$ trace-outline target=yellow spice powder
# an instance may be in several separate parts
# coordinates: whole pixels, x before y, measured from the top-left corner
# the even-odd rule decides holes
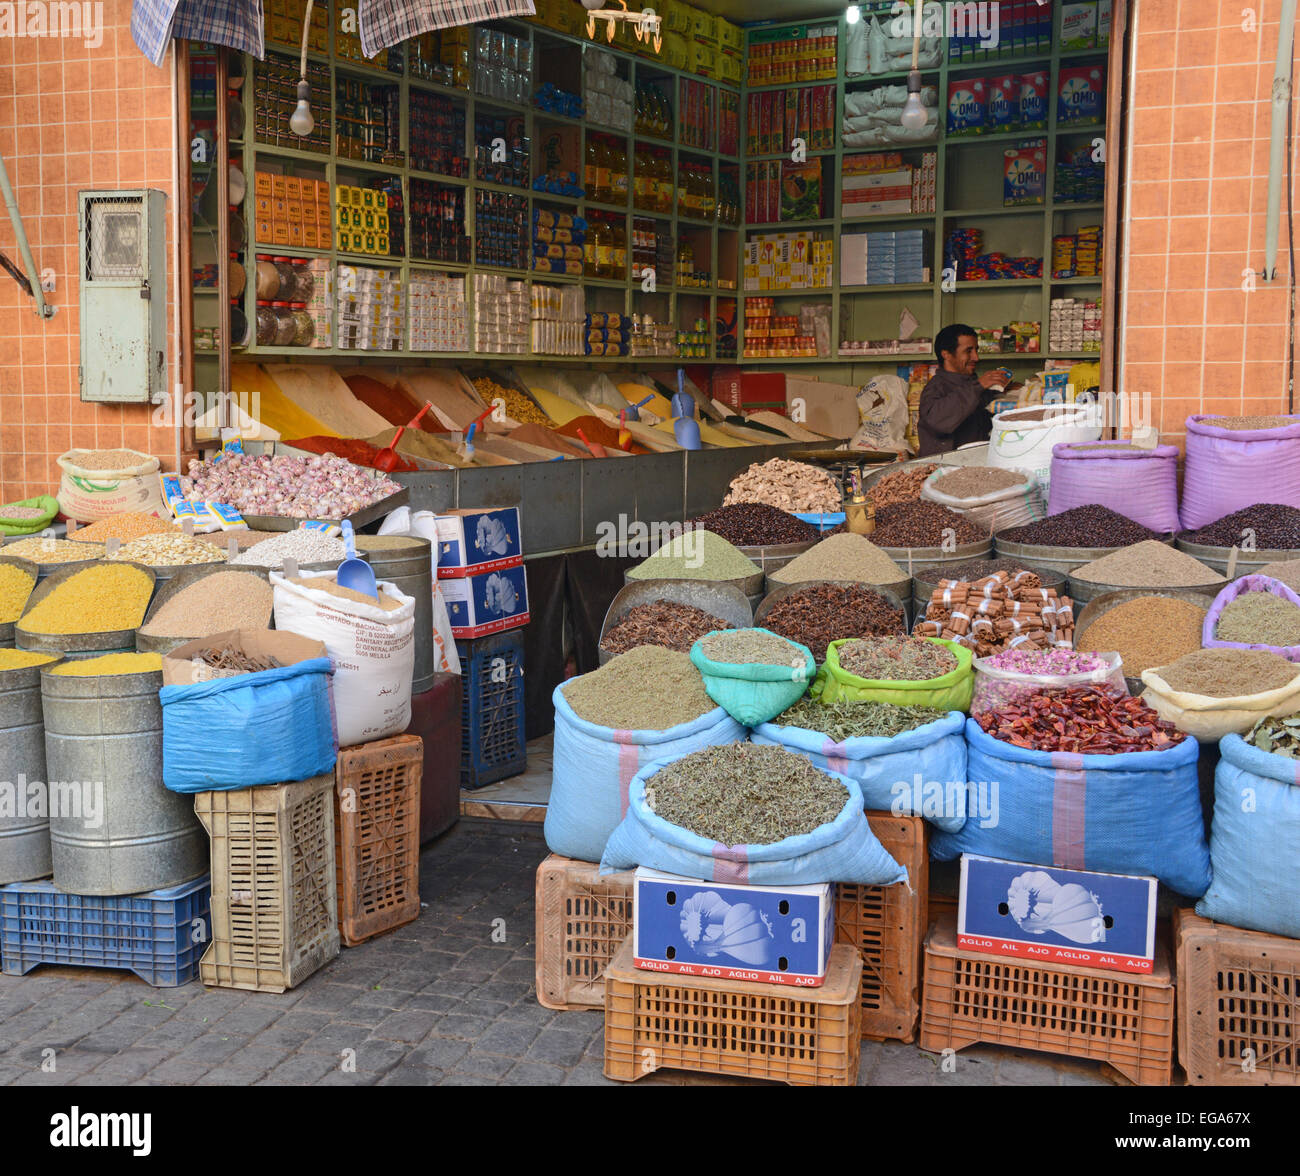
[[[153,672],[161,670],[161,655],[157,653],[118,653],[99,657],[66,661],[53,669],[50,674],[66,676],[102,676]]]
[[[57,660],[56,655],[12,649],[0,649],[0,672],[44,664]]]
[[[0,623],[9,623],[18,619],[35,584],[35,579],[15,565],[0,563]]]
[[[19,625],[24,631],[39,634],[78,634],[117,631],[137,628],[142,624],[153,586],[149,577],[140,569],[126,565],[99,565],[77,572],[55,588],[23,617]]]

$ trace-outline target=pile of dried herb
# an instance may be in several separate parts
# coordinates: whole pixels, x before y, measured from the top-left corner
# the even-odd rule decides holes
[[[609,629],[601,644],[601,649],[612,654],[619,654],[640,646],[653,645],[687,654],[697,640],[710,632],[732,628],[730,623],[692,606],[676,602],[660,600],[631,608],[620,622]]]
[[[1285,756],[1295,759],[1300,759],[1300,713],[1284,717],[1273,716],[1260,719],[1245,738],[1245,742],[1263,751]]]
[[[1300,667],[1278,654],[1267,651],[1219,648],[1207,648],[1190,652],[1170,664],[1157,669],[1158,674],[1171,690],[1219,698],[1246,696],[1267,692],[1292,684],[1300,672]]]
[[[838,647],[837,654],[840,667],[849,673],[871,681],[924,681],[940,677],[957,668],[957,659],[948,649],[924,638],[900,636],[873,636],[850,641]]]
[[[701,650],[706,657],[715,662],[730,664],[754,664],[806,666],[806,655],[791,642],[781,637],[754,629],[744,629],[730,632],[713,634],[701,641]]]
[[[891,737],[942,719],[946,712],[923,706],[899,706],[873,701],[862,702],[840,701],[825,705],[805,696],[771,721],[774,725],[804,728],[825,735],[837,742],[860,737]]]
[[[806,757],[774,746],[736,743],[702,749],[666,766],[647,781],[646,800],[651,810],[668,822],[725,845],[764,845],[810,832],[836,819],[843,810],[849,793],[842,783],[813,766]]]
[[[564,697],[578,717],[603,727],[621,730],[664,730],[689,722],[715,709],[717,705],[707,696],[701,676],[686,654],[649,645],[638,647],[616,657],[597,670],[576,678],[562,686]]]
[[[1221,611],[1215,630],[1215,637],[1222,641],[1283,647],[1300,644],[1300,608],[1284,598],[1265,591],[1242,592]]]

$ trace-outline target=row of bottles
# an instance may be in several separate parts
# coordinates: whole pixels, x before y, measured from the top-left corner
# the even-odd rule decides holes
[[[589,134],[586,141],[584,167],[584,187],[587,199],[601,203],[620,205],[626,204],[630,188],[628,158],[624,141],[614,137]]]
[[[677,191],[677,215],[700,220],[710,220],[714,217],[717,206],[717,195],[712,169],[706,166],[682,163],[679,168]]]
[[[633,206],[639,210],[671,215],[676,188],[669,154],[666,150],[648,147],[639,143],[635,147],[634,155]]]
[[[671,103],[664,91],[655,86],[647,84],[637,86],[635,94],[635,134],[670,140],[673,134],[673,112]]]
[[[634,170],[630,176],[627,150],[623,140],[601,135],[589,135],[586,141],[583,182],[587,200],[598,203],[626,206],[630,188],[633,206],[636,210],[671,215],[675,205],[678,215],[698,220],[714,220],[731,225],[741,223],[741,204],[738,177],[724,169],[717,179],[708,165],[682,163],[675,177],[668,150],[635,143],[632,162]]]
[[[588,227],[584,250],[584,276],[623,281],[627,280],[628,247],[626,227],[622,219],[606,216],[596,213],[588,217]]]

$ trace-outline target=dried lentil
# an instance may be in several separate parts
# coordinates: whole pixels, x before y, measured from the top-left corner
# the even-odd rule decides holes
[[[312,530],[296,529],[281,533],[257,543],[230,560],[231,565],[251,566],[275,569],[282,568],[285,559],[294,559],[301,565],[337,563],[346,558],[346,548],[341,540]]]
[[[56,655],[13,649],[0,649],[0,672],[46,664],[57,660]]]
[[[125,543],[114,553],[105,557],[110,560],[135,562],[152,567],[165,567],[222,562],[226,561],[226,554],[213,545],[187,535],[174,533],[170,534],[148,534]]]
[[[1210,602],[1203,608],[1191,602],[1168,597],[1148,596],[1124,601],[1094,620],[1076,637],[1075,646],[1080,651],[1115,652],[1122,658],[1123,672],[1130,677],[1139,677],[1143,670],[1168,664],[1201,647],[1203,622]]]
[[[693,530],[672,538],[648,558],[627,573],[632,580],[659,579],[689,579],[720,581],[748,578],[762,570],[726,540],[707,530]]]
[[[999,537],[1004,540],[1031,545],[1083,548],[1119,547],[1158,538],[1154,531],[1099,504],[1089,504],[1001,532]]]
[[[1287,549],[1300,547],[1300,510],[1283,504],[1260,503],[1229,514],[1197,530],[1183,533],[1181,537],[1190,542],[1211,546],[1229,547],[1242,544],[1248,539],[1255,550]]]
[[[156,516],[139,512],[124,512],[77,529],[73,535],[74,541],[102,543],[109,538],[116,538],[125,543],[148,534],[176,534],[176,527],[169,522]]]
[[[900,636],[880,636],[853,640],[838,647],[837,656],[842,669],[858,677],[873,681],[925,681],[940,677],[957,668],[957,660],[948,649],[924,638]]]
[[[1281,597],[1265,591],[1244,592],[1227,604],[1220,614],[1215,630],[1217,640],[1282,647],[1300,644],[1300,608]]]
[[[157,653],[119,653],[99,657],[66,661],[50,671],[53,675],[70,676],[104,676],[156,672],[161,670],[161,656]]]
[[[562,687],[565,699],[578,717],[603,727],[630,730],[665,730],[693,720],[717,708],[705,691],[703,679],[687,655],[646,644],[614,658],[601,668],[571,680]]]
[[[986,532],[963,516],[937,503],[922,500],[888,506],[876,511],[876,528],[870,539],[878,546],[891,549],[938,547],[950,536],[958,544],[975,542],[988,537]]]
[[[1166,750],[1182,742],[1187,737],[1138,698],[1091,686],[1046,690],[1012,704],[974,716],[983,730],[994,738],[1018,747],[1040,751],[1085,754],[1115,754],[1139,751]]]
[[[970,499],[977,498],[1018,485],[1022,485],[1027,481],[1023,474],[1003,468],[987,466],[966,466],[954,468],[953,472],[944,474],[931,483],[931,489],[955,499]]]
[[[817,662],[824,661],[828,642],[839,639],[904,633],[904,613],[878,593],[859,585],[813,584],[789,594],[773,605],[762,622],[763,627],[809,648]]]
[[[18,619],[35,585],[35,578],[13,564],[0,563],[0,623],[8,623]]]
[[[1281,688],[1294,682],[1300,671],[1299,666],[1272,652],[1234,649],[1200,649],[1187,654],[1168,665],[1158,668],[1159,675],[1172,690],[1219,698],[1247,696]]]
[[[922,487],[926,478],[940,467],[935,463],[927,463],[903,469],[883,475],[872,484],[867,493],[868,499],[878,511],[883,507],[899,503],[919,500]]]
[[[273,603],[273,592],[269,584],[254,572],[219,571],[204,577],[180,590],[163,604],[140,632],[147,636],[197,638],[238,629],[261,629],[269,627]]]
[[[653,645],[687,654],[699,638],[710,632],[731,628],[730,623],[692,606],[666,601],[656,601],[632,607],[619,623],[610,628],[601,644],[601,649],[614,655],[642,645]]]
[[[1134,587],[1179,587],[1211,584],[1224,579],[1220,574],[1189,555],[1157,540],[1144,540],[1094,560],[1074,570],[1071,574],[1081,580]]]
[[[860,737],[891,737],[942,719],[947,712],[927,707],[911,706],[906,707],[871,701],[865,702],[841,701],[829,704],[819,703],[805,696],[771,721],[774,725],[797,727],[818,732],[837,742]]]
[[[30,537],[3,546],[0,550],[4,555],[25,558],[42,565],[68,563],[103,558],[105,550],[103,544],[85,544],[47,537]]]
[[[831,534],[767,578],[779,584],[826,580],[839,581],[855,581],[880,584],[899,582],[908,579],[906,571],[866,537],[851,533]]]
[[[738,743],[706,748],[675,761],[647,780],[646,797],[649,808],[666,821],[724,845],[766,845],[812,831],[836,819],[844,809],[849,793],[840,781],[813,766],[806,757],[772,746]]]
[[[701,652],[712,661],[727,664],[757,664],[806,666],[805,654],[788,640],[754,629],[743,629],[711,635],[700,640]]]
[[[691,525],[709,530],[738,547],[795,544],[816,540],[820,534],[818,529],[783,510],[765,503],[735,503],[707,513],[694,520]]]
[[[100,564],[77,572],[55,587],[20,620],[19,627],[29,633],[62,635],[134,630],[140,626],[153,589],[153,583],[141,569],[127,565]]]

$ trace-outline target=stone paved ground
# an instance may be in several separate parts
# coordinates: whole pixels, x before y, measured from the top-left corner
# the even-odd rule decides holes
[[[534,991],[533,891],[535,870],[547,853],[539,828],[463,821],[422,854],[421,892],[426,906],[417,922],[356,949],[349,949],[293,991],[276,995],[189,986],[155,990],[127,973],[42,966],[23,977],[0,976],[0,1085],[277,1085],[602,1085],[602,1016],[598,1011],[553,1013],[537,1004]],[[1099,1065],[989,1047],[974,1047],[957,1055],[956,1073],[940,1073],[939,1059],[908,1045],[863,1043],[860,1085],[1050,1085],[1105,1084]],[[704,1080],[663,1072],[642,1080],[642,1084]]]

